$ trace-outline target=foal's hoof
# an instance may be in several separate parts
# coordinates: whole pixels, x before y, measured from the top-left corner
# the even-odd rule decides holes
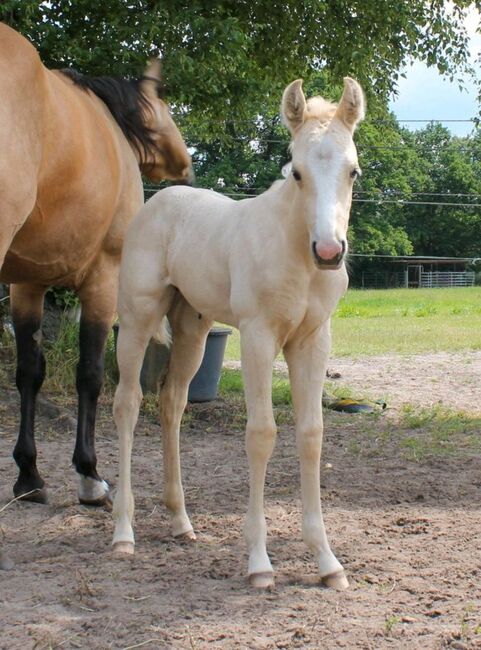
[[[190,543],[194,542],[198,539],[197,538],[194,531],[192,529],[190,530],[185,532],[178,535],[175,535],[175,539],[182,542]]]
[[[113,544],[113,551],[114,555],[118,556],[127,555],[134,555],[134,544],[131,542],[117,542]]]
[[[106,481],[93,479],[89,477],[81,476],[80,481],[79,498],[79,502],[83,505],[95,507],[103,507],[110,512],[113,504],[109,485]]]
[[[47,504],[48,502],[47,492],[44,487],[40,488],[28,489],[18,487],[15,485],[13,490],[15,498],[19,500],[28,501],[41,504]]]
[[[345,590],[349,587],[349,583],[347,579],[343,570],[321,577],[321,582],[325,587],[332,588],[339,591]]]
[[[249,582],[252,587],[263,590],[271,589],[275,586],[274,576],[273,572],[260,572],[260,573],[249,574]]]
[[[13,569],[14,565],[13,561],[9,558],[1,551],[0,552],[0,570],[3,570],[8,571],[12,569]]]

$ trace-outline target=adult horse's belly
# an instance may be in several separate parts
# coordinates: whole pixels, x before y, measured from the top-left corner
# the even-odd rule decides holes
[[[16,235],[6,256],[0,274],[0,281],[8,283],[17,283],[28,282],[43,284],[61,284],[74,287],[78,284],[90,262],[99,253],[108,223],[103,224],[100,219],[95,228],[85,219],[79,218],[77,222],[59,217],[46,223],[35,212]]]
[[[10,251],[6,256],[0,274],[0,281],[6,283],[32,283],[44,285],[53,285],[58,283],[73,287],[77,284],[76,280],[79,274],[78,266],[69,264],[64,258],[58,258],[54,260],[49,258],[47,263],[34,259],[29,255],[22,255],[22,250],[17,253]]]

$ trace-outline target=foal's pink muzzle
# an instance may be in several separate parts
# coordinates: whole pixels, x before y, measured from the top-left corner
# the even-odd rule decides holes
[[[320,269],[335,270],[340,267],[345,255],[347,246],[345,239],[341,241],[334,241],[328,244],[321,244],[321,242],[312,242],[312,250],[316,266]]]

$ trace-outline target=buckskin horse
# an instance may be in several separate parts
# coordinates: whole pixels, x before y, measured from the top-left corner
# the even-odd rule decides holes
[[[139,82],[84,76],[74,72],[49,70],[42,64],[36,50],[28,41],[6,25],[0,25],[0,282],[10,283],[11,310],[17,347],[16,383],[21,397],[21,417],[19,434],[13,455],[20,470],[13,494],[33,501],[46,502],[47,493],[37,467],[34,433],[35,399],[45,376],[45,361],[41,345],[41,327],[45,292],[50,286],[69,287],[78,293],[81,305],[78,364],[76,382],[78,397],[78,423],[73,462],[79,475],[79,500],[84,503],[99,505],[109,500],[108,485],[97,473],[94,435],[97,401],[102,382],[104,349],[116,308],[121,247],[128,224],[143,203],[142,172],[151,180],[170,179],[189,181],[191,174],[191,161],[184,142],[165,105],[158,95],[160,66],[154,61]]]
[[[145,346],[167,313],[172,329],[173,340],[167,376],[159,394],[164,453],[164,501],[170,513],[173,535],[196,537],[185,509],[179,459],[179,429],[190,381],[201,362],[207,333],[214,319],[239,328],[247,410],[246,447],[250,473],[250,495],[244,532],[249,552],[248,572],[251,583],[258,588],[269,588],[275,580],[266,548],[266,527],[263,502],[265,471],[275,443],[276,431],[271,398],[273,360],[282,349],[288,365],[296,423],[297,447],[300,455],[303,539],[316,557],[322,583],[340,590],[348,585],[343,568],[329,547],[321,511],[319,470],[323,427],[321,397],[330,346],[330,316],[348,285],[344,260],[347,250],[346,238],[354,179],[360,174],[352,132],[365,113],[363,92],[357,82],[347,77],[338,107],[318,97],[306,101],[300,79],[290,84],[283,93],[282,116],[292,135],[292,168],[287,177],[259,196],[237,202],[208,190],[175,187],[162,190],[146,203],[132,223],[126,236],[120,275],[118,361],[121,376],[114,400],[114,415],[120,439],[119,483],[114,503],[114,552],[134,553],[132,521],[134,506],[130,477],[132,444],[141,396],[139,376]]]

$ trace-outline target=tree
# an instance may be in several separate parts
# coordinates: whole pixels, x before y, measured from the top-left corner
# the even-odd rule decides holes
[[[221,124],[232,117],[252,121],[261,107],[278,107],[281,90],[291,79],[328,69],[332,79],[339,80],[347,74],[357,77],[369,95],[384,98],[394,89],[402,66],[411,57],[422,59],[452,77],[468,68],[468,41],[462,22],[470,2],[455,0],[448,5],[444,0],[311,0],[225,0],[221,2],[192,0],[105,0],[95,3],[91,0],[4,0],[0,9],[0,17],[33,41],[47,65],[53,67],[73,66],[85,73],[130,76],[140,75],[148,57],[163,52],[169,99],[188,126],[206,139],[214,139],[222,129]]]
[[[481,252],[481,176],[480,158],[476,156],[479,151],[480,136],[479,132],[473,139],[467,138],[452,137],[447,129],[438,124],[430,124],[424,129],[413,134],[413,144],[429,168],[429,182],[425,187],[420,201],[428,204],[411,206],[408,213],[406,229],[418,255],[461,256],[478,256]]]

